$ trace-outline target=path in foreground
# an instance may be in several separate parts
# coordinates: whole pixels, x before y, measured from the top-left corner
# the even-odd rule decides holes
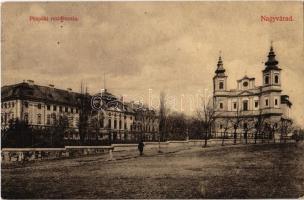
[[[97,156],[88,158],[65,160],[50,161],[32,164],[22,168],[2,169],[2,198],[9,198],[297,198],[304,195],[304,144],[277,144],[273,145],[256,145],[210,148],[204,149],[197,147],[192,149],[164,155],[139,157],[130,159],[107,162]]]

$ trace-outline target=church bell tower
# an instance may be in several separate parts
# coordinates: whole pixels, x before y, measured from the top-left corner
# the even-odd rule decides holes
[[[276,56],[273,49],[273,45],[271,44],[270,50],[268,55],[268,59],[266,63],[265,61],[265,68],[263,71],[263,86],[270,86],[281,87],[281,70],[278,66],[278,62],[275,57]]]
[[[220,54],[219,59],[217,64],[217,68],[215,72],[215,76],[213,78],[213,88],[214,92],[221,91],[226,91],[227,89],[227,77],[225,73],[225,70],[223,66],[223,62]]]

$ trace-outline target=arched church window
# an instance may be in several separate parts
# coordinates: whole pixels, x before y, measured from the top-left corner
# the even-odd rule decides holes
[[[117,129],[117,120],[115,118],[114,123],[114,129]]]
[[[219,84],[219,89],[224,89],[224,84],[225,83],[221,82]]]
[[[265,84],[269,84],[269,76],[265,76]]]
[[[108,119],[108,128],[111,128],[111,119]]]
[[[248,100],[244,100],[243,103],[243,110],[246,111],[248,110]]]
[[[275,83],[278,84],[279,82],[279,76],[277,75],[275,75]]]

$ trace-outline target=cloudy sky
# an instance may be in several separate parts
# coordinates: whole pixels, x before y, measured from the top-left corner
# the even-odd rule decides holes
[[[242,78],[245,74],[256,79],[256,85],[261,85],[262,72],[272,39],[279,65],[282,69],[282,84],[283,92],[289,95],[293,103],[293,117],[299,122],[303,122],[304,93],[303,80],[304,74],[303,51],[303,2],[148,2],[99,2],[79,3],[4,3],[2,9],[2,85],[12,84],[30,79],[41,85],[53,84],[58,88],[64,89],[70,87],[75,91],[79,91],[81,80],[88,85],[90,93],[98,92],[104,85],[104,74],[106,74],[106,88],[111,92],[117,95],[123,95],[127,98],[136,100],[140,98],[148,102],[148,96],[158,98],[160,90],[164,90],[173,103],[171,109],[182,110],[188,113],[195,109],[195,95],[210,92],[212,88],[212,80],[220,49],[228,77],[228,86],[231,90],[236,87],[236,80]],[[79,21],[34,22],[29,20],[30,16],[73,16],[77,17]],[[261,21],[261,16],[292,16],[293,21],[269,23]]]

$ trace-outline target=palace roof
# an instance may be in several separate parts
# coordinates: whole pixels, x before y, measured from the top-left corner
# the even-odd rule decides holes
[[[45,86],[36,85],[33,81],[29,81],[16,84],[1,87],[1,101],[16,100],[16,99],[38,101],[46,103],[50,103],[66,105],[73,106],[79,106],[81,101],[81,96],[85,94],[70,91],[72,89],[66,90],[58,89],[53,86],[55,85]],[[120,112],[127,112],[131,113],[145,111],[152,111],[148,107],[132,102],[124,102],[120,100],[114,95],[110,93],[106,89],[102,93],[98,93],[93,96],[100,96],[102,101],[102,108],[108,110]],[[93,95],[86,94],[88,98],[92,99]],[[95,99],[98,100],[98,98]]]
[[[16,84],[7,86],[3,86],[1,89],[1,100],[3,101],[16,99],[27,100],[33,100],[45,102],[62,104],[73,105],[77,105],[78,100],[80,96],[80,94],[71,91],[59,89],[52,87],[42,86],[26,82]]]

